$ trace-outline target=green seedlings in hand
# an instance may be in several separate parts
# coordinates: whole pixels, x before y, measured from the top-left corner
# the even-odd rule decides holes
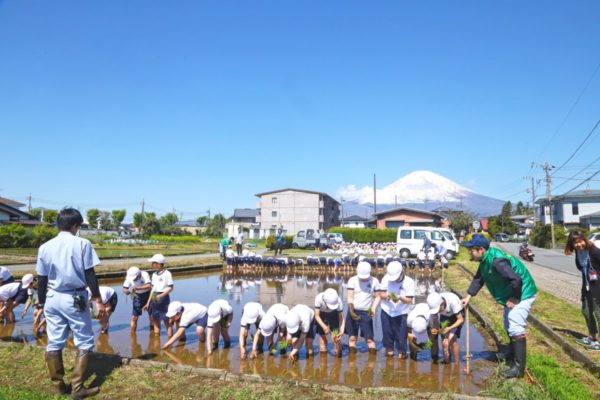
[[[277,355],[277,349],[273,348],[272,350],[271,348],[271,354],[273,355]]]
[[[228,320],[226,318],[222,318],[219,323],[220,323],[221,327],[224,328],[228,328]]]
[[[394,292],[390,293],[390,297],[394,303],[398,301],[398,296],[394,293],[392,293]]]
[[[334,328],[331,332],[331,333],[333,337],[337,337],[339,333],[339,329],[338,328]]]
[[[157,298],[158,294],[155,292],[153,292],[151,296],[151,300],[154,304],[155,303],[157,302]]]
[[[450,321],[448,320],[446,320],[442,322],[440,326],[440,334],[441,332],[441,331],[449,327],[450,323],[449,325]],[[445,338],[449,337],[448,336],[448,334],[443,334],[442,332],[442,337]]]
[[[369,309],[367,312],[368,316],[372,317],[374,314],[372,309]]]
[[[287,348],[287,342],[285,341],[279,341],[278,344],[279,349],[282,350],[286,350]]]
[[[428,350],[432,348],[433,344],[434,343],[430,340],[425,343],[418,346],[424,350]]]

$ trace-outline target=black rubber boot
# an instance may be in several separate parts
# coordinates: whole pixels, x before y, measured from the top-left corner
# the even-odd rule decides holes
[[[499,362],[504,362],[508,364],[512,364],[514,360],[514,348],[511,342],[504,350],[497,353],[496,352],[496,357]]]
[[[63,379],[64,377],[64,368],[62,356],[62,351],[52,351],[46,352],[45,359],[48,367],[50,378],[52,382],[53,388],[53,393],[62,395],[70,393],[70,389],[65,383]]]
[[[76,357],[75,364],[71,379],[72,388],[71,397],[73,399],[81,399],[97,395],[99,392],[99,388],[85,388],[83,384],[84,383],[85,375],[91,355],[91,351],[83,350],[79,350]]]
[[[524,376],[525,369],[526,363],[526,339],[523,337],[515,339],[511,343],[513,348],[514,354],[514,363],[511,368],[506,371],[501,373],[501,376],[506,379],[515,378],[520,378]]]

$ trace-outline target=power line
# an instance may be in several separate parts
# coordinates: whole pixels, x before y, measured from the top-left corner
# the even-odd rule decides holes
[[[596,129],[600,124],[600,120],[598,120],[594,127],[588,134],[582,142],[577,148],[571,155],[562,165],[555,169],[554,174],[557,172],[570,161],[581,148],[585,143],[591,136]]]
[[[600,161],[600,156],[594,160],[589,164],[581,169],[570,178],[574,178],[587,169],[591,166],[595,164],[596,162]],[[556,189],[562,186],[568,182],[569,181],[565,181],[554,188]]]
[[[564,118],[542,151],[539,155],[538,158],[545,153],[549,146],[563,127],[583,96],[591,83],[594,80],[595,76],[600,69],[600,63],[599,63],[592,74],[592,75],[582,90]]]
[[[574,187],[570,190],[563,194],[563,196],[572,192],[581,186],[585,183],[589,181],[595,176],[600,173],[600,169],[588,178],[584,180],[580,183]]]

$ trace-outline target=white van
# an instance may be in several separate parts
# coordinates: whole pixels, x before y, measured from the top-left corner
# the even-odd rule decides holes
[[[420,227],[410,226],[408,227],[399,227],[397,234],[397,250],[402,258],[408,258],[416,255],[422,249],[424,240],[427,236],[433,243],[439,244],[443,243],[447,251],[446,259],[452,259],[459,252],[459,243],[450,230],[446,228],[426,227]]]

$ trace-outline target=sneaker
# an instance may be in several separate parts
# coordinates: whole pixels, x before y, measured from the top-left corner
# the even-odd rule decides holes
[[[593,344],[594,342],[594,340],[590,337],[582,337],[584,338],[576,339],[575,341],[576,343],[581,345],[584,346],[589,346]]]
[[[584,347],[587,349],[585,350],[596,351],[600,351],[600,342],[598,341],[596,341],[594,342],[588,346]]]

